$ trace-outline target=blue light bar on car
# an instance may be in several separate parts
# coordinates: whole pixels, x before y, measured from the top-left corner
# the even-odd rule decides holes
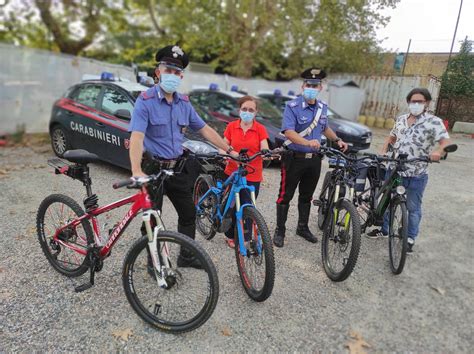
[[[274,95],[277,96],[281,96],[281,94],[282,94],[280,89],[275,89],[274,91]]]
[[[215,83],[211,83],[209,87],[209,90],[213,91],[217,91],[218,89],[218,85]]]
[[[232,85],[230,90],[236,92],[238,91],[238,86],[236,85]]]
[[[114,77],[113,73],[107,72],[102,72],[101,75],[100,79],[104,81],[114,81],[115,78]]]
[[[295,95],[295,92],[293,90],[289,90],[288,93],[288,95],[293,96]]]

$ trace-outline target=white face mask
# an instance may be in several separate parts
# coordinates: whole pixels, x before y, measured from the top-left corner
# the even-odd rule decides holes
[[[422,103],[410,103],[409,106],[409,110],[412,115],[417,116],[424,112],[425,109],[425,105]]]

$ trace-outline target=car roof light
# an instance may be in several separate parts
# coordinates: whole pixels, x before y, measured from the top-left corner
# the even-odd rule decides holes
[[[236,85],[232,85],[230,90],[236,92],[238,91],[238,86]]]
[[[288,93],[288,95],[293,96],[295,95],[295,91],[291,90],[289,90]]]
[[[274,95],[277,96],[281,96],[282,94],[280,89],[275,89],[274,91]]]
[[[216,91],[218,90],[218,85],[215,83],[211,83],[209,87],[209,90]]]
[[[106,81],[114,81],[115,78],[114,77],[113,73],[107,72],[102,72],[100,78],[101,80]]]

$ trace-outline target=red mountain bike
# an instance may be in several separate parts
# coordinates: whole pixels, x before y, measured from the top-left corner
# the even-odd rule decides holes
[[[217,272],[209,256],[198,243],[186,236],[165,230],[159,211],[153,209],[146,185],[150,183],[162,184],[167,177],[175,174],[173,170],[162,169],[158,174],[140,178],[133,178],[113,184],[113,188],[127,187],[139,189],[137,193],[108,205],[99,207],[97,195],[92,193],[88,163],[99,161],[97,156],[84,150],[70,150],[63,157],[74,164],[58,159],[49,160],[48,164],[54,167],[56,174],[64,174],[82,182],[86,188],[87,196],[84,200],[85,211],[71,198],[62,194],[54,194],[45,198],[39,208],[37,216],[37,233],[42,249],[53,268],[60,273],[69,277],[77,277],[90,270],[90,281],[75,288],[77,292],[83,291],[93,286],[95,273],[102,269],[104,260],[109,256],[112,248],[134,217],[141,213],[146,235],[137,240],[132,246],[125,257],[122,275],[123,285],[127,298],[135,312],[144,320],[162,330],[176,333],[190,331],[200,326],[208,320],[216,307],[219,292]],[[128,204],[133,204],[125,216],[106,234],[101,234],[97,216]],[[202,270],[184,266],[194,257],[202,264]],[[150,258],[154,268],[147,267]]]

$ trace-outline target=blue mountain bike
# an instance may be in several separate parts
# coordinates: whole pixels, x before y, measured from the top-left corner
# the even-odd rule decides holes
[[[275,150],[265,153],[261,152],[249,157],[246,149],[242,149],[238,158],[227,155],[200,155],[199,159],[205,160],[203,166],[212,166],[212,170],[207,170],[199,176],[194,185],[194,200],[196,207],[196,227],[205,239],[210,240],[215,236],[216,232],[224,233],[231,227],[234,214],[235,219],[234,238],[236,259],[239,273],[244,289],[250,298],[258,302],[265,301],[271,294],[274,286],[275,268],[273,248],[269,230],[263,217],[256,208],[255,201],[255,188],[247,183],[246,176],[248,172],[245,167],[253,160],[259,156],[274,156]],[[239,168],[224,181],[220,178],[223,170],[218,166],[228,157],[239,163]],[[250,195],[251,202],[241,204],[240,193],[245,189]]]

